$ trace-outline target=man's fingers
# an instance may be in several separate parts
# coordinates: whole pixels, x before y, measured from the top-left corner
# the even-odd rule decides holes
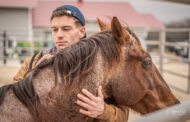
[[[88,111],[86,111],[82,109],[80,109],[79,112],[85,115],[90,116],[92,114]]]
[[[77,97],[84,102],[92,106],[95,106],[93,101],[90,100],[86,97],[80,94],[78,94]]]
[[[82,107],[88,110],[89,110],[93,109],[87,104],[79,100],[77,100],[77,104]]]
[[[98,91],[98,97],[102,98],[103,99],[102,86],[99,86]]]
[[[83,115],[87,115],[93,118],[96,117],[97,117],[103,114],[105,110],[105,108],[103,96],[101,89],[101,85],[98,89],[98,96],[94,96],[93,94],[88,91],[84,89],[82,89],[82,91],[85,95],[85,96],[81,94],[79,94],[77,95],[78,99],[79,99],[81,100],[77,100],[77,104],[82,107],[88,110],[80,109],[80,113],[85,114]]]
[[[96,97],[85,89],[82,89],[82,92],[89,98],[93,101],[95,102],[96,101]]]

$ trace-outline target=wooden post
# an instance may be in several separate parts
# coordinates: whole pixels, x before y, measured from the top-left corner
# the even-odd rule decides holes
[[[189,32],[189,36],[188,49],[188,84],[187,89],[188,87],[187,91],[190,95],[190,30]]]
[[[31,44],[31,49],[30,54],[33,55],[34,53],[34,47],[33,34],[32,20],[32,8],[29,8],[28,11],[28,38]]]
[[[165,35],[166,32],[164,27],[162,30],[161,28],[161,31],[159,35],[160,46],[159,44],[160,48],[159,46],[160,50],[160,58],[159,65],[160,73],[163,74],[163,62],[164,58],[165,46],[165,40],[166,36],[165,38],[166,33]]]

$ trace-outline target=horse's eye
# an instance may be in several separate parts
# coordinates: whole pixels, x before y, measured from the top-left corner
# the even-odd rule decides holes
[[[152,61],[150,60],[144,60],[146,61],[142,61],[142,66],[146,68],[148,68],[152,66]]]

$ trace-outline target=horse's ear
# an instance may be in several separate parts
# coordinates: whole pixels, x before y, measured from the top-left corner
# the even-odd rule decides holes
[[[101,31],[103,31],[108,30],[107,25],[98,18],[97,17],[97,22],[99,26]]]
[[[119,44],[124,45],[127,37],[128,37],[126,30],[125,31],[124,27],[122,27],[118,19],[116,18],[118,17],[113,17],[112,21],[111,22],[111,29],[113,37],[114,37]]]

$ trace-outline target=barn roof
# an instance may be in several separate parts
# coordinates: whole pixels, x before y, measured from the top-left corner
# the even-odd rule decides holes
[[[32,13],[32,21],[34,26],[49,27],[50,23],[50,19],[52,12],[56,7],[67,4],[73,5],[78,7],[83,13],[85,17],[87,22],[90,21],[96,21],[97,16],[98,17],[104,21],[106,22],[110,21],[110,17],[117,16],[122,23],[123,25],[127,25],[131,27],[154,27],[163,28],[164,26],[161,22],[156,19],[153,15],[149,14],[141,14],[136,11],[128,2],[74,2],[54,1],[50,1],[30,0],[1,0],[0,3],[0,7],[7,7],[28,8],[33,8]]]
[[[153,15],[149,14],[141,14],[136,11],[129,3],[125,2],[81,2],[83,3],[77,2],[72,2],[54,1],[39,1],[37,7],[36,6],[33,10],[33,25],[36,26],[44,26],[46,27],[50,25],[50,17],[52,13],[53,10],[57,7],[67,4],[73,5],[78,7],[83,13],[87,22],[90,21],[95,21],[97,17],[98,17],[104,21],[108,21],[110,17],[115,16],[116,16],[119,18],[123,25],[128,25],[132,27],[154,27],[163,28],[164,26],[161,22],[156,19]]]

